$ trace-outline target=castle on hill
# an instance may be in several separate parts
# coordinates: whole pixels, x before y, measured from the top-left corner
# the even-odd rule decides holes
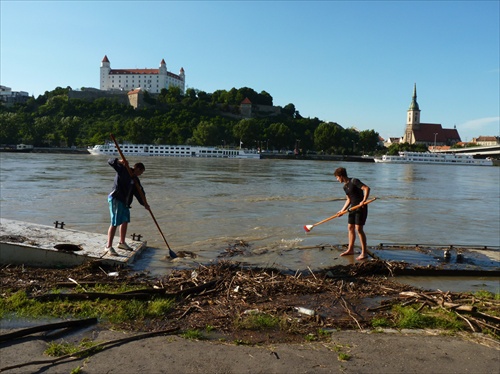
[[[101,62],[100,71],[100,90],[107,91],[124,91],[126,92],[138,89],[145,90],[152,94],[156,94],[160,93],[162,89],[167,89],[170,87],[179,87],[183,94],[185,91],[185,70],[181,67],[179,74],[175,74],[167,70],[167,67],[164,59],[161,60],[160,65],[158,69],[152,69],[148,68],[142,69],[111,69],[110,62],[106,55]]]

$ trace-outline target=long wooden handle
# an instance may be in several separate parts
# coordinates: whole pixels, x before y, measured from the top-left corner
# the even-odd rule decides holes
[[[335,218],[339,217],[344,214],[337,213],[336,214],[325,219],[312,225],[312,227],[315,227],[322,224],[327,222]]]
[[[164,241],[166,245],[169,250],[170,257],[174,258],[178,256],[171,249],[158,223],[148,203],[140,185],[139,184],[128,164],[128,162],[122,152],[113,134],[109,134],[114,143],[122,160],[124,161],[124,164],[129,174],[134,182],[136,188],[144,204],[148,206],[148,211],[149,211],[154,222]]]
[[[318,225],[322,224],[331,220],[335,218],[337,218],[346,214],[350,212],[351,211],[361,208],[361,207],[370,203],[376,200],[378,198],[374,198],[370,200],[368,200],[364,203],[359,204],[350,208],[347,210],[338,213],[319,222],[312,225],[314,227]]]

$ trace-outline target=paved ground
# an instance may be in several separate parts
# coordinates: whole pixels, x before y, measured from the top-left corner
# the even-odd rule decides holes
[[[387,331],[382,333],[365,333],[354,331],[333,332],[330,342],[317,342],[293,345],[285,344],[257,347],[242,346],[218,341],[194,341],[171,335],[152,337],[110,347],[86,359],[69,359],[54,363],[42,363],[1,371],[7,373],[69,373],[78,368],[82,369],[77,373],[118,373],[122,374],[137,373],[225,373],[285,373],[289,374],[300,373],[427,373],[458,373],[491,374],[500,373],[500,343],[487,337],[470,335],[455,337],[429,333]],[[0,344],[0,368],[23,363],[53,359],[43,354],[49,341],[78,343],[85,335],[98,342],[120,339],[131,335],[119,332],[90,330],[85,333],[69,337],[52,337],[32,336]],[[346,355],[347,361],[339,361],[339,355]]]

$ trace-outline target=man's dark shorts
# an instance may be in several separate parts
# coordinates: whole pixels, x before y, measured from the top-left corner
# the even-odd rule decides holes
[[[362,226],[365,225],[368,213],[368,207],[366,206],[362,206],[364,207],[355,210],[349,213],[348,218],[348,223]]]

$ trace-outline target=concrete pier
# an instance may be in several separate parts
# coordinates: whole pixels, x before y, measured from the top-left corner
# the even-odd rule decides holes
[[[132,263],[137,256],[146,248],[146,242],[128,240],[127,244],[134,250],[130,251],[119,249],[115,246],[118,256],[110,256],[105,249],[108,235],[85,232],[64,228],[48,226],[1,218],[0,223],[0,264],[27,265],[41,267],[70,267],[97,260],[107,264],[124,266]]]

